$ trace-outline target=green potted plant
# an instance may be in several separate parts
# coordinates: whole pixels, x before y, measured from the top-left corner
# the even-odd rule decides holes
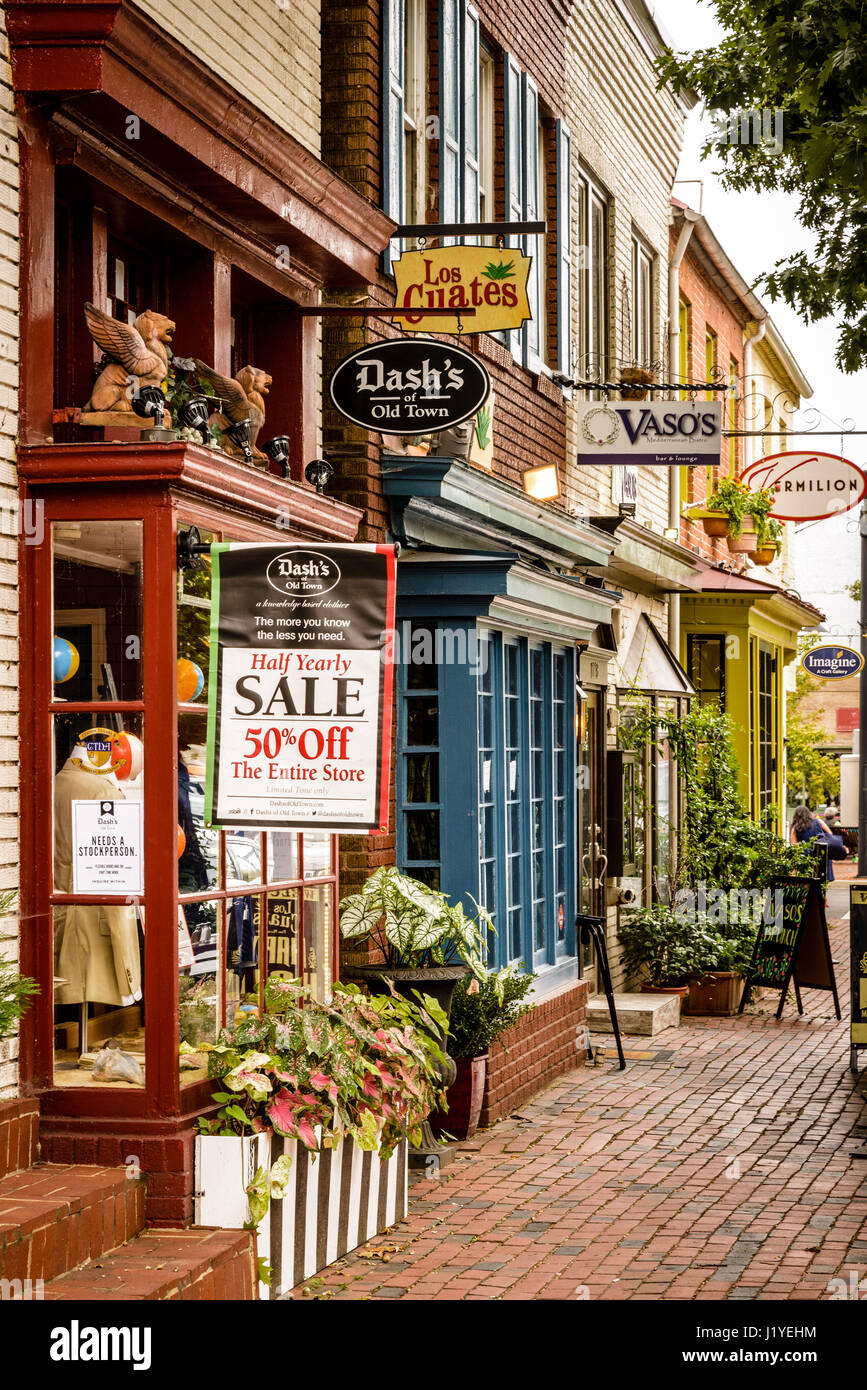
[[[271,1252],[270,1289],[275,1298],[323,1266],[322,1249],[334,1260],[406,1215],[407,1143],[420,1139],[422,1123],[444,1097],[439,1077],[444,1058],[440,1038],[448,1025],[435,1000],[422,996],[418,1006],[398,995],[365,996],[357,987],[336,984],[330,1004],[321,1004],[296,981],[272,977],[266,986],[266,1013],[255,1013],[198,1050],[207,1057],[208,1075],[218,1083],[213,1098],[217,1113],[200,1120],[196,1148],[196,1224],[257,1230],[262,1247]],[[365,1198],[359,1219],[341,1223],[341,1210],[362,1208],[362,1190]],[[338,1177],[341,1202],[330,1200]],[[318,1229],[310,1235],[311,1209]],[[272,1223],[272,1201],[281,1204]]]
[[[490,1046],[533,1006],[525,1001],[536,976],[511,967],[486,975],[482,981],[468,975],[458,983],[452,1002],[450,1025],[449,1053],[455,1060],[457,1075],[447,1092],[445,1109],[433,1115],[432,1126],[436,1133],[446,1131],[456,1139],[470,1139],[477,1129],[485,1091]]]
[[[398,871],[394,866],[383,866],[372,874],[359,892],[340,901],[340,925],[343,938],[365,946],[381,957],[381,963],[349,965],[343,971],[345,977],[364,981],[372,991],[389,990],[388,981],[400,992],[410,995],[419,988],[436,998],[447,1017],[454,988],[468,970],[481,982],[486,978],[485,958],[489,931],[494,931],[492,919],[486,909],[476,904],[476,917],[468,917],[461,903],[451,903],[448,896]]]
[[[39,987],[33,979],[20,975],[16,963],[0,954],[0,1041],[15,1036],[20,1021],[30,1004],[32,996],[39,993]],[[0,918],[7,917],[14,909],[18,893],[14,890],[0,892]]]
[[[780,554],[782,547],[783,528],[779,521],[769,516],[758,516],[757,521],[756,535],[757,547],[751,556],[751,560],[754,565],[769,565]]]
[[[620,936],[624,948],[622,957],[629,976],[645,975],[640,984],[642,992],[678,994],[682,1004],[688,994],[690,976],[701,972],[712,946],[706,926],[699,921],[691,921],[671,905],[658,903],[637,910],[621,923]]]
[[[707,501],[707,512],[718,513],[727,519],[729,549],[734,553],[750,554],[756,550],[758,543],[758,524],[760,519],[766,520],[775,501],[775,494],[769,489],[751,490],[747,484],[733,477],[725,477],[720,479],[713,494]]]

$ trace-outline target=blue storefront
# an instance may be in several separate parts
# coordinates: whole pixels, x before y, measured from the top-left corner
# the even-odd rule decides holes
[[[580,749],[588,701],[605,696],[579,685],[579,658],[598,655],[603,672],[611,649],[611,615],[621,595],[585,572],[605,565],[616,543],[611,534],[561,510],[540,506],[518,489],[458,460],[383,456],[383,488],[390,505],[392,532],[403,548],[398,569],[396,803],[397,865],[440,888],[451,897],[484,901],[497,923],[491,966],[520,960],[539,974],[535,995],[540,999],[579,978],[581,968],[574,927],[576,909],[594,910],[580,868],[602,806],[603,788],[587,785],[605,761]],[[603,720],[596,720],[597,734],[604,741]]]

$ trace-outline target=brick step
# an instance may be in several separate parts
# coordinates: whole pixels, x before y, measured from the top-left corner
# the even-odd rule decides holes
[[[40,1164],[22,1173],[14,1173],[0,1179],[0,1278],[42,1280],[46,1282],[127,1242],[144,1227],[144,1179],[130,1179],[125,1169],[93,1166]]]
[[[149,1229],[126,1245],[95,1261],[53,1280],[44,1289],[45,1300],[96,1301],[151,1301],[160,1300],[255,1301],[259,1295],[255,1273],[255,1237],[251,1232],[196,1228],[180,1230]]]
[[[9,1174],[25,1170],[37,1161],[38,1153],[39,1125],[39,1106],[36,1100],[15,1100],[0,1103],[0,1180]]]

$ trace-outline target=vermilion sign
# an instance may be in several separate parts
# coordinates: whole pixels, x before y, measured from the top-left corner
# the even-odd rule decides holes
[[[776,519],[798,521],[824,519],[853,508],[867,495],[867,475],[858,465],[839,455],[810,451],[794,451],[770,455],[750,465],[741,475],[741,480],[753,488],[773,488],[777,496],[771,513]]]

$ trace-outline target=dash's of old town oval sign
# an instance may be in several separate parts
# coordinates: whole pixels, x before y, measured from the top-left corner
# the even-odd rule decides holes
[[[776,499],[771,514],[778,519],[795,521],[824,519],[854,507],[867,495],[867,475],[858,465],[839,455],[806,451],[775,453],[757,461],[744,470],[741,479],[753,489],[770,488],[776,492]]]
[[[840,680],[859,674],[864,664],[862,656],[855,649],[845,646],[822,645],[812,648],[803,654],[801,661],[803,668],[813,676],[828,680]]]
[[[340,363],[330,379],[330,395],[336,407],[346,418],[367,429],[395,435],[420,435],[448,429],[474,416],[487,399],[492,386],[487,371],[477,359],[465,351],[434,339],[394,339],[358,350]]]

